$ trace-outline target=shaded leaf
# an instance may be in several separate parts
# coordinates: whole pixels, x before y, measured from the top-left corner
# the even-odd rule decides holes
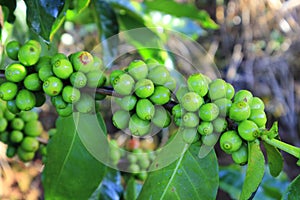
[[[0,0],[0,4],[2,8],[2,9],[5,19],[0,19],[3,20],[4,20],[10,23],[13,23],[15,21],[15,17],[14,12],[16,8],[16,0]],[[2,27],[3,26],[0,26],[0,31]],[[3,25],[2,23],[1,25]]]
[[[103,180],[97,189],[89,199],[90,200],[96,200],[100,199],[103,200],[115,200],[120,199],[121,196],[123,192],[123,188],[121,184],[121,176],[120,172],[114,169],[110,168],[108,168],[108,169],[105,176]]]
[[[277,148],[268,144],[265,142],[263,142],[264,146],[266,150],[267,155],[267,159],[269,167],[270,173],[272,176],[277,177],[279,175],[283,168],[283,158],[281,154]]]
[[[103,60],[106,65],[114,60],[113,58],[117,55],[117,49],[119,41],[118,37],[115,37],[111,38],[113,36],[119,33],[119,27],[115,11],[113,9],[110,4],[105,1],[101,0],[92,0],[92,9],[99,32],[99,36],[101,43],[102,49],[106,49],[103,52]],[[110,39],[108,40],[109,37]]]
[[[56,32],[61,25],[65,17],[65,12],[67,9],[69,5],[69,0],[54,0],[50,2],[51,1],[43,0],[25,0],[26,5],[27,7],[26,14],[27,18],[26,20],[29,27],[32,31],[38,35],[40,35],[44,40],[48,41],[52,40],[53,37]]]
[[[196,6],[194,4],[188,3],[179,3],[172,0],[148,0],[144,2],[146,10],[150,11],[157,10],[155,11],[159,11],[178,17],[187,17],[195,20],[201,24],[204,28],[213,29],[217,29],[218,25],[212,20],[207,12],[203,10],[198,10]]]
[[[300,189],[299,191],[300,185],[300,175],[298,175],[291,183],[288,187],[283,198],[283,200],[293,200],[300,199]]]
[[[124,195],[124,199],[127,200],[132,200],[137,199],[138,196],[142,188],[142,184],[137,182],[135,178],[132,175],[126,185],[126,189]]]
[[[72,21],[76,19],[80,13],[88,7],[90,3],[90,0],[73,0],[71,3],[70,7],[66,12],[66,19],[70,21]],[[88,13],[90,13],[89,11]]]
[[[218,165],[216,156],[214,151],[211,151],[205,158],[201,159],[197,156],[200,148],[199,144],[193,144],[190,146],[186,143],[183,149],[179,147],[181,151],[180,157],[171,164],[159,170],[151,172],[150,173],[143,187],[138,199],[186,199],[195,199],[199,200],[203,199],[207,200],[216,198],[217,191],[219,183],[218,172]],[[169,150],[169,155],[173,155],[173,152]],[[160,163],[154,162],[154,167]],[[158,155],[158,161],[159,159],[160,155]]]
[[[48,152],[47,163],[45,164],[45,168],[43,172],[43,185],[46,199],[56,199],[54,200],[67,199],[77,200],[87,199],[95,190],[105,175],[106,166],[94,158],[87,150],[81,141],[78,135],[78,127],[83,123],[88,123],[87,119],[91,116],[88,114],[84,114],[74,113],[73,115],[65,118],[58,118],[56,125],[57,127],[57,133],[50,141],[48,145]],[[103,119],[99,117],[99,121],[104,125]],[[100,133],[104,135],[104,132]]]
[[[248,142],[248,166],[247,168],[245,180],[243,185],[241,194],[240,199],[242,200],[246,200],[250,198],[257,189],[261,182],[263,178],[265,169],[265,161],[264,156],[260,148],[259,141],[257,140],[253,142]]]

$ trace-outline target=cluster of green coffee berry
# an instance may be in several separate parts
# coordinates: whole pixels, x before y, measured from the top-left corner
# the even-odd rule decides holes
[[[34,40],[29,40],[22,46],[16,41],[9,42],[6,46],[7,55],[12,59],[18,61],[7,66],[5,70],[5,74],[6,82],[2,83],[0,87],[0,98],[9,102],[15,113],[24,110],[30,110],[34,107],[42,106],[45,101],[45,94],[51,97],[51,101],[55,107],[60,116],[69,116],[73,111],[73,107],[78,111],[84,113],[91,112],[95,105],[95,99],[90,90],[86,89],[96,88],[104,85],[106,78],[102,70],[102,61],[98,58],[85,51],[80,51],[72,54],[68,57],[62,53],[58,53],[51,57],[47,56],[41,56],[41,47],[40,43]]]
[[[122,97],[115,98],[115,102],[121,108],[113,114],[113,122],[116,127],[123,130],[129,128],[132,135],[141,136],[149,134],[154,127],[162,128],[167,127],[171,121],[170,112],[162,106],[171,100],[171,92],[176,89],[176,82],[174,78],[170,76],[169,72],[165,66],[158,64],[158,62],[152,59],[144,61],[140,60],[134,60],[123,70],[114,70],[110,75],[110,82],[113,87],[115,93]]]
[[[247,162],[247,141],[254,141],[259,135],[261,128],[265,128],[266,121],[266,115],[264,111],[264,105],[261,99],[254,97],[248,90],[241,90],[236,93],[232,85],[221,79],[210,80],[208,77],[200,73],[188,77],[186,86],[183,86],[177,90],[176,94],[179,104],[173,107],[172,112],[175,124],[180,126],[180,131],[185,141],[191,143],[200,139],[203,144],[207,146],[212,146],[216,144],[220,136],[220,145],[222,150],[227,153],[232,155],[234,162],[239,164],[243,164]]]
[[[25,162],[29,161],[33,159],[38,149],[39,149],[40,143],[36,138],[42,133],[43,129],[42,125],[40,121],[38,121],[38,114],[33,111],[23,111],[19,113],[15,114],[8,110],[7,105],[5,101],[0,101],[0,141],[8,145],[6,152],[7,157],[12,157],[16,155],[23,161]]]
[[[120,149],[116,141],[117,140],[110,140],[110,161],[113,165],[117,167],[120,165],[125,166],[124,170],[121,171],[127,171],[133,174],[136,179],[143,181],[147,178],[147,170],[149,167],[151,163],[155,158],[155,153],[149,150],[145,150],[141,148],[140,148],[138,139],[131,139],[127,141],[126,150],[128,151],[121,151],[124,153],[121,153]],[[122,163],[119,162],[122,161]]]

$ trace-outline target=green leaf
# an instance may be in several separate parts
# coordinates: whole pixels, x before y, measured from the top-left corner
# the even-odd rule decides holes
[[[143,187],[138,199],[170,199],[174,200],[179,199],[189,199],[206,200],[215,199],[216,197],[219,182],[218,173],[218,165],[216,156],[214,151],[211,151],[205,158],[201,159],[197,156],[200,148],[199,144],[193,144],[190,146],[186,143],[183,149],[179,146],[181,153],[178,159],[168,166],[156,171],[150,173]],[[155,161],[153,166],[158,166],[159,162]],[[168,151],[170,156],[174,153],[172,151]],[[158,155],[158,160],[160,160],[161,155]]]
[[[2,18],[4,15],[4,19],[1,19],[10,23],[13,23],[14,22],[16,17],[15,18],[14,12],[16,8],[16,0],[0,0],[0,4],[2,8],[2,13],[3,11],[2,16],[3,14]],[[0,31],[2,27],[1,25],[0,29]]]
[[[47,41],[51,41],[52,40],[54,35],[62,24],[64,20],[66,11],[69,6],[69,1],[71,0],[54,0],[50,2],[51,1],[45,0],[25,0],[25,1],[27,8],[26,14],[27,18],[26,20],[29,27],[35,34],[40,35],[43,39]]]
[[[127,200],[132,200],[137,199],[138,196],[142,188],[142,184],[137,182],[135,178],[132,175],[129,179],[129,180],[126,185],[126,189],[124,195],[124,199]]]
[[[68,21],[72,21],[76,19],[79,14],[89,6],[90,2],[90,0],[73,0],[71,3],[70,7],[72,7],[66,11],[66,18]]]
[[[96,200],[100,199],[103,200],[107,200],[120,199],[121,196],[123,192],[123,188],[121,184],[121,173],[118,171],[114,169],[110,168],[108,168],[106,174],[106,175],[101,183],[97,189],[89,199],[90,200]]]
[[[94,158],[87,150],[81,141],[78,134],[78,129],[75,127],[80,127],[82,123],[87,123],[90,118],[90,114],[84,114],[74,113],[73,115],[65,118],[58,118],[56,125],[57,127],[57,133],[50,141],[48,145],[48,152],[47,163],[45,164],[45,168],[43,172],[43,185],[46,199],[62,200],[67,199],[77,200],[87,199],[95,190],[105,175],[106,166]],[[103,124],[103,119],[99,117],[99,121]],[[104,134],[104,128],[101,134]]]
[[[257,140],[253,142],[248,142],[248,166],[247,168],[245,180],[242,189],[240,200],[246,200],[250,198],[257,189],[261,182],[263,178],[265,169],[265,161],[264,156],[260,148],[259,141]]]
[[[213,29],[217,29],[218,25],[212,20],[207,12],[203,10],[198,10],[196,6],[194,4],[188,3],[179,3],[175,1],[171,0],[146,0],[148,1],[144,1],[145,7],[148,12],[155,10],[158,11],[178,17],[187,17],[195,20],[201,24],[203,28]]]
[[[113,59],[117,54],[117,49],[119,41],[118,37],[111,37],[119,33],[119,27],[115,11],[113,9],[110,4],[105,1],[101,0],[93,0],[91,1],[92,5],[92,9],[99,32],[99,35],[101,43],[102,49],[106,49],[103,52],[103,59],[106,64],[110,63],[115,59]],[[110,38],[109,40],[107,39]]]
[[[288,187],[283,198],[283,200],[293,200],[300,199],[300,189],[299,191],[300,185],[300,175],[298,175],[291,183]]]
[[[266,150],[267,155],[267,159],[269,167],[270,174],[275,177],[277,177],[279,175],[283,168],[283,158],[281,154],[277,148],[268,144],[265,142],[263,142],[264,146]]]

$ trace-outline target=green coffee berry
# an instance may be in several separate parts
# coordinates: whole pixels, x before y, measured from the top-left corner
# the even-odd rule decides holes
[[[19,115],[22,120],[24,120],[24,122],[28,122],[38,120],[38,113],[31,111],[21,111]]]
[[[24,133],[28,136],[36,137],[37,136],[41,135],[41,134],[43,131],[43,127],[40,121],[34,120],[36,121],[30,121],[25,124],[24,129]]]
[[[68,59],[60,59],[58,60],[54,63],[52,68],[53,72],[58,78],[62,79],[66,79],[70,77],[73,72],[73,67],[71,63]]]
[[[94,100],[90,95],[83,93],[80,98],[75,104],[75,107],[78,112],[83,113],[88,113],[92,111],[95,105],[95,101]]]
[[[55,65],[57,61],[62,60],[68,60],[68,58],[65,54],[61,53],[56,53],[56,54],[52,56],[50,60],[51,66],[54,66]]]
[[[26,136],[22,141],[20,146],[22,149],[23,150],[29,152],[33,152],[37,151],[39,147],[39,143],[37,139],[33,137]]]
[[[264,110],[258,109],[254,109],[250,111],[252,112],[251,113],[249,119],[250,120],[256,123],[256,125],[260,128],[264,127],[266,124],[267,120],[266,113],[265,114]]]
[[[192,112],[197,111],[204,102],[203,98],[198,95],[197,93],[193,92],[188,92],[182,97],[181,102],[183,108],[188,111]]]
[[[10,121],[16,117],[16,115],[8,110],[7,108],[4,112],[4,118],[8,121]]]
[[[19,113],[20,111],[20,110],[17,105],[16,102],[16,100],[10,100],[8,101],[7,102],[7,109],[11,112],[15,114]]]
[[[141,60],[135,60],[131,62],[128,67],[128,73],[136,80],[145,79],[147,77],[148,73],[148,68],[146,64],[147,63],[145,63]]]
[[[202,121],[199,125],[197,129],[198,133],[200,133],[202,135],[208,135],[213,133],[213,124],[210,122]]]
[[[229,83],[226,83],[226,98],[230,100],[234,97],[235,91],[234,87]]]
[[[183,139],[183,141],[189,144],[193,143],[195,138],[197,135],[197,129],[195,128],[183,128],[182,130],[178,130],[181,132]]]
[[[7,81],[15,82],[19,82],[23,80],[26,76],[27,75],[27,71],[25,67],[21,64],[17,63],[13,63],[9,65],[8,65],[5,70],[5,76]]]
[[[231,154],[233,161],[237,164],[241,165],[245,165],[248,161],[248,150],[247,145],[243,144],[239,149]]]
[[[92,55],[88,52],[84,51],[80,51],[70,55],[70,60],[73,65],[75,71],[80,71],[84,73],[88,73],[94,67],[93,64],[94,60]]]
[[[17,94],[18,90],[18,88],[17,84],[16,84],[12,82],[5,82],[0,85],[0,98],[6,101],[11,100],[13,100]]]
[[[168,80],[170,76],[169,72],[165,66],[159,65],[157,66],[153,67],[155,68],[150,69],[148,75],[148,79],[150,79],[154,84],[159,85],[164,85]]]
[[[70,102],[65,108],[60,109],[56,108],[56,110],[59,116],[63,117],[67,117],[71,115],[73,112],[73,106]]]
[[[152,95],[154,91],[154,85],[152,81],[148,79],[141,79],[136,82],[134,90],[135,90],[135,94],[139,97],[142,98],[146,98]]]
[[[187,82],[189,90],[196,93],[202,97],[203,97],[207,94],[208,90],[208,85],[205,78],[204,77],[201,73],[196,73],[198,74],[194,74],[190,76],[189,75]]]
[[[100,87],[104,85],[106,80],[106,76],[105,76],[104,72],[99,70],[100,71],[91,71],[86,74],[87,80],[87,86],[91,88],[95,88]]]
[[[238,132],[241,138],[242,138],[247,141],[254,141],[258,136],[259,135],[258,131],[258,127],[253,121],[247,120],[243,120],[238,126]]]
[[[44,66],[48,66],[52,67],[51,62],[51,58],[53,57],[47,56],[41,56],[39,59],[38,63],[34,66],[35,71],[37,72]]]
[[[15,130],[21,130],[23,129],[25,124],[23,119],[19,118],[15,118],[11,121],[10,126],[11,128]]]
[[[86,86],[87,82],[87,78],[85,74],[81,72],[73,72],[70,77],[70,81],[72,85],[76,88],[82,88]]]
[[[20,45],[18,41],[11,41],[7,43],[5,49],[6,49],[6,53],[9,58],[14,60],[18,60],[18,54],[20,47]]]
[[[8,158],[12,158],[13,157],[16,155],[17,151],[16,147],[12,145],[8,145],[6,151],[6,155]]]
[[[36,102],[36,98],[34,94],[30,91],[25,89],[23,89],[19,91],[16,97],[16,103],[17,107],[21,110],[25,110],[26,111],[30,110],[35,107]]]
[[[182,116],[183,115],[183,111],[180,104],[175,105],[172,109],[172,115],[176,118],[178,118]]]
[[[253,98],[253,96],[251,92],[247,90],[241,90],[237,92],[234,97],[234,102],[235,102],[243,101],[249,104],[251,104],[251,102]]]
[[[214,131],[217,133],[221,133],[226,130],[226,129],[228,125],[228,124],[225,118],[223,118],[219,117],[215,119],[212,123],[213,123]]]
[[[54,106],[59,109],[62,109],[66,107],[68,103],[64,101],[62,95],[56,95],[58,96],[53,96],[51,97],[51,101]]]
[[[227,93],[226,86],[226,82],[224,80],[220,79],[216,79],[214,80],[209,84],[209,88],[208,95],[211,100],[215,100],[226,97],[226,91]]]
[[[263,101],[258,97],[253,97],[251,103],[249,105],[251,110],[264,110],[265,106]]]
[[[220,146],[223,151],[228,154],[230,154],[236,151],[240,148],[242,144],[242,140],[236,131],[227,131],[223,133],[220,138]]]
[[[132,93],[135,83],[134,79],[129,75],[127,74],[122,74],[120,75],[114,79],[113,83],[113,87],[116,93],[120,94],[121,95],[125,95],[123,96],[130,95]]]
[[[17,149],[17,154],[20,160],[24,162],[27,162],[33,160],[33,159],[35,155],[35,153],[31,151],[27,151],[20,147]]]
[[[177,85],[176,80],[176,79],[170,76],[168,80],[165,82],[163,86],[167,88],[171,91],[174,91],[175,90]]]
[[[229,111],[229,118],[235,121],[242,121],[248,119],[250,115],[250,108],[248,104],[244,101],[240,101],[238,102],[234,102],[230,108]]]
[[[200,107],[199,112],[199,116],[201,120],[206,121],[212,121],[218,117],[219,113],[219,109],[217,105],[213,103],[207,103],[205,104],[204,104]]]
[[[184,85],[185,86],[180,85],[182,86],[179,86],[178,90],[176,92],[176,97],[179,102],[183,101],[182,100],[182,97],[187,93],[189,92],[188,87]]]
[[[120,70],[116,69],[118,70],[113,70],[110,75],[109,78],[110,84],[113,85],[115,79],[120,75],[126,73],[122,70]]]
[[[169,89],[163,86],[157,86],[156,88],[155,86],[154,92],[150,97],[150,99],[153,103],[157,105],[161,105],[165,104],[170,101],[171,97],[171,94]]]
[[[141,99],[137,101],[136,109],[136,113],[139,118],[143,120],[151,120],[153,118],[155,111],[154,105],[147,99]]]
[[[35,44],[28,42],[21,46],[18,52],[18,59],[23,65],[27,66],[31,66],[37,63],[39,59],[41,52],[41,47],[39,43],[37,41]]]
[[[152,58],[148,58],[145,62],[146,63],[149,70],[150,70],[155,67],[159,65],[160,65],[158,61]]]
[[[217,105],[219,109],[219,115],[224,117],[228,115],[229,114],[229,110],[232,104],[231,100],[226,98],[221,98],[219,99],[215,100],[217,101],[212,102]]]
[[[129,122],[129,130],[130,130],[132,135],[138,136],[142,136],[148,134],[150,130],[150,121],[146,120],[143,120],[138,117],[137,114],[133,114],[130,119]]]
[[[14,143],[18,143],[22,142],[24,136],[22,132],[17,130],[13,130],[10,134],[10,141]]]
[[[81,95],[80,91],[76,88],[73,87],[69,85],[68,85],[64,87],[62,91],[62,96],[64,101],[68,103],[74,103],[78,101],[79,101],[79,100],[81,96]]]
[[[192,112],[189,112],[185,113],[182,117],[182,125],[189,128],[193,128],[199,125],[199,117],[197,116],[198,115]]]
[[[24,79],[24,85],[26,89],[33,91],[38,91],[42,89],[42,83],[38,75],[38,73],[33,73],[29,75]]]
[[[2,117],[1,119],[0,117],[0,132],[1,132],[5,131],[8,125],[8,123],[6,119]]]
[[[46,94],[50,96],[54,96],[59,95],[63,88],[63,83],[59,78],[52,76],[50,77],[49,77],[44,81],[43,85],[43,89]]]
[[[169,126],[171,122],[171,118],[170,114],[163,106],[157,105],[155,107],[155,113],[151,120],[152,123],[156,125],[156,126],[160,128],[164,128]]]
[[[128,126],[129,121],[130,117],[130,113],[127,111],[123,110],[120,110],[116,111],[113,115],[112,120],[115,127],[122,130],[126,129]]]
[[[40,79],[40,80],[45,81],[50,77],[54,76],[54,74],[52,70],[52,66],[48,63],[44,64],[38,71],[38,75]]]
[[[136,105],[137,99],[135,95],[128,95],[130,96],[126,96],[122,98],[115,98],[116,103],[124,110],[129,111],[133,109],[134,109],[135,105]]]

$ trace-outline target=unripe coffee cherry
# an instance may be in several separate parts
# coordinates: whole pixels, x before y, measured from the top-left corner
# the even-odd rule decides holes
[[[212,121],[218,117],[219,113],[219,109],[217,105],[213,103],[207,103],[205,104],[204,104],[200,107],[199,112],[199,116],[201,120],[206,121]]]
[[[226,83],[226,98],[230,100],[234,97],[235,91],[234,87],[229,83]]]
[[[229,115],[230,119],[231,119],[238,122],[238,121],[242,121],[248,119],[251,113],[249,105],[244,101],[240,101],[238,102],[234,102],[230,108],[229,111]]]
[[[231,100],[226,98],[221,98],[219,99],[215,100],[217,101],[212,102],[217,105],[219,109],[219,115],[224,117],[228,115],[229,114],[229,110],[232,104]]]
[[[171,122],[171,118],[170,114],[163,106],[157,105],[155,107],[155,113],[152,119],[151,118],[151,122],[157,126],[157,127],[164,128],[169,126]]]
[[[17,84],[16,84],[12,82],[5,82],[0,85],[0,98],[6,101],[11,100],[13,100],[17,94],[18,90],[18,88]]]
[[[152,95],[154,91],[154,85],[152,81],[148,79],[141,79],[137,81],[135,85],[135,89],[134,90],[136,95],[141,98],[146,98]]]
[[[71,63],[68,59],[60,59],[58,60],[54,63],[52,68],[54,73],[58,78],[65,79],[69,78],[73,72],[73,67]]]
[[[27,66],[31,66],[37,63],[39,59],[41,52],[41,47],[39,43],[37,41],[33,42],[28,41],[22,46],[21,47],[18,52],[18,59],[23,65]]]
[[[257,97],[253,97],[251,103],[249,105],[251,110],[264,110],[265,106],[263,101],[259,98]]]
[[[159,65],[157,66],[153,67],[155,68],[150,69],[148,75],[148,79],[150,79],[154,84],[159,85],[164,85],[166,83],[170,76],[169,72],[165,66]]]
[[[198,126],[199,124],[199,117],[193,112],[189,112],[185,113],[182,117],[182,125],[189,128],[193,128]]]
[[[251,102],[253,98],[253,96],[251,92],[247,90],[240,90],[235,94],[234,98],[234,102],[244,101],[245,102],[249,104],[251,104]]]
[[[203,97],[207,94],[208,90],[208,84],[205,78],[201,73],[196,73],[198,74],[194,74],[188,77],[187,83],[189,90],[198,94],[202,97]]]
[[[226,97],[227,90],[226,87],[226,82],[224,80],[220,79],[216,79],[212,81],[209,85],[209,89],[208,94],[209,98],[213,101],[218,99]]]
[[[129,111],[133,109],[136,105],[137,101],[137,97],[134,95],[129,95],[121,98],[117,98],[116,96],[115,101],[123,110]]]
[[[22,65],[18,63],[13,63],[9,65],[8,65],[5,70],[5,76],[6,80],[13,82],[19,82],[23,80],[26,77],[27,73],[27,72],[26,68]]]
[[[197,111],[204,102],[203,98],[198,95],[197,93],[193,92],[188,92],[182,97],[181,102],[183,108],[188,111],[192,112]]]
[[[198,133],[200,133],[202,135],[208,135],[213,133],[213,124],[210,122],[208,122],[202,121],[199,125],[197,129]]]
[[[93,61],[94,63],[93,57],[89,52],[85,51],[80,51],[70,55],[70,60],[73,65],[75,71],[80,71],[84,73],[88,73],[93,67]]]
[[[156,88],[155,86],[154,92],[150,97],[150,99],[153,103],[157,105],[161,105],[165,104],[170,101],[171,97],[171,94],[169,89],[163,86],[157,86]]]
[[[243,144],[239,149],[231,154],[233,161],[237,164],[241,165],[245,165],[248,161],[248,150],[247,145]]]
[[[220,138],[220,146],[223,151],[228,154],[230,154],[236,151],[240,148],[242,144],[242,140],[236,131],[227,131],[223,133]]]
[[[129,75],[127,74],[122,74],[120,75],[114,79],[113,84],[113,85],[115,92],[121,95],[125,95],[123,96],[130,95],[132,93],[135,83],[134,79]]]
[[[256,123],[256,125],[260,128],[264,127],[266,125],[267,119],[266,115],[264,111],[265,110],[258,109],[254,109],[250,111],[252,112],[251,113],[249,119],[250,120]]]
[[[48,78],[44,81],[43,85],[43,89],[46,94],[50,96],[54,96],[59,95],[63,88],[63,84],[62,82],[59,78],[52,76]]]
[[[249,141],[254,141],[258,136],[259,135],[258,131],[258,127],[253,121],[247,120],[243,120],[238,126],[238,132],[239,134],[244,140]]]
[[[151,120],[153,118],[155,111],[154,105],[147,99],[141,99],[139,100],[138,101],[136,107],[136,113],[139,118],[143,120]]]
[[[148,134],[150,130],[150,121],[146,120],[143,120],[138,117],[137,114],[133,114],[130,119],[129,122],[129,130],[131,131],[132,135],[138,136],[142,136]]]
[[[36,99],[35,95],[31,92],[25,89],[23,89],[19,91],[16,97],[16,103],[17,107],[21,110],[25,110],[26,111],[30,110],[35,107],[36,103]]]
[[[8,57],[14,60],[18,60],[18,54],[20,47],[20,45],[18,41],[11,41],[7,43],[5,49],[6,49],[6,53]]]
[[[147,77],[148,73],[148,68],[146,64],[147,63],[145,63],[141,60],[135,60],[131,62],[128,67],[128,72],[135,80],[139,80],[144,79]]]

